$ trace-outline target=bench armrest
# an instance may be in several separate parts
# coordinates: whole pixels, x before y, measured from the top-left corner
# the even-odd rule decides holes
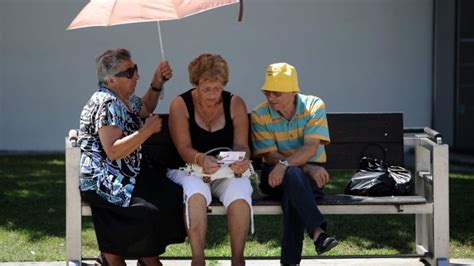
[[[416,134],[412,142],[415,148],[415,168],[416,184],[416,194],[423,195],[431,202],[434,198],[440,196],[448,198],[449,193],[449,148],[447,144],[442,144],[441,135],[435,131],[425,127],[425,132],[435,133],[433,134]]]
[[[81,198],[79,189],[80,159],[80,149],[77,145],[77,130],[70,130],[68,135],[65,139],[65,171],[66,175],[65,179],[66,187],[66,257],[67,261],[76,262],[81,262],[81,231],[82,223],[81,202]]]
[[[417,246],[426,246],[435,258],[449,258],[449,148],[447,144],[442,144],[441,134],[429,128],[425,128],[421,134],[417,134],[404,143],[414,144],[415,150],[415,194],[425,197],[427,201],[433,203],[433,210],[431,215],[425,215],[417,214],[416,225],[417,227]],[[422,230],[418,230],[424,223],[425,225]]]

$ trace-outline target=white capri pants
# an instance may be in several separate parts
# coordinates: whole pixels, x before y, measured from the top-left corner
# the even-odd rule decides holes
[[[253,188],[252,188],[249,176],[242,175],[242,177],[235,177],[218,179],[206,184],[200,176],[189,175],[186,171],[175,169],[169,169],[167,172],[167,177],[177,184],[182,186],[184,194],[183,202],[185,203],[185,215],[187,227],[189,229],[189,212],[188,201],[194,194],[198,193],[204,196],[208,207],[212,201],[212,196],[217,197],[223,204],[226,209],[234,200],[242,199],[246,201],[250,207],[251,229],[251,233],[254,234],[254,225],[252,203],[252,198]]]

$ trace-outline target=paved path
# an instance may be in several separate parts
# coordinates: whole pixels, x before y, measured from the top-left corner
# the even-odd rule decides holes
[[[424,266],[424,264],[415,258],[409,258],[405,259],[401,258],[390,258],[386,259],[378,258],[373,259],[324,259],[304,260],[301,262],[301,266],[323,265],[324,266],[403,266]],[[18,262],[0,263],[0,266],[63,266],[67,263],[63,261],[61,262]],[[279,261],[277,260],[246,260],[246,266],[279,266]],[[449,266],[459,266],[474,265],[474,259],[451,259]],[[190,266],[190,260],[163,260],[163,265],[178,266]],[[229,260],[221,260],[214,264],[207,263],[211,265],[227,266],[231,265]],[[128,266],[136,266],[136,261],[131,260],[126,262]],[[84,265],[98,265],[91,261],[83,261]]]
[[[421,266],[425,265],[417,259],[408,259],[330,259],[308,260],[304,260],[301,262],[301,266],[323,265],[326,266],[380,266],[380,265],[387,266]],[[0,266],[63,266],[67,264],[64,262],[27,262],[23,263],[19,262],[12,262],[10,263],[0,263]],[[279,266],[279,261],[277,260],[246,260],[246,266]],[[171,266],[190,266],[190,260],[162,260],[164,266],[170,265]],[[218,266],[229,266],[231,265],[229,260],[216,261]],[[127,261],[127,266],[136,266],[136,261]],[[88,265],[94,265],[94,261],[87,261]],[[217,264],[209,264],[213,266]]]

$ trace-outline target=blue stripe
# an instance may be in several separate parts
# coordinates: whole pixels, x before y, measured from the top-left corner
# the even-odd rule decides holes
[[[253,144],[254,146],[260,148],[258,149],[265,148],[270,146],[274,146],[275,144],[276,143],[272,140],[261,140],[257,141],[253,141]]]

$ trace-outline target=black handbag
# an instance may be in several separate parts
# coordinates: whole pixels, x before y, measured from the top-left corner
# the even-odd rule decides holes
[[[360,162],[360,170],[353,175],[347,184],[344,191],[344,194],[366,196],[386,196],[411,195],[413,188],[413,180],[410,171],[400,166],[389,165],[381,160],[367,157],[363,157]]]

